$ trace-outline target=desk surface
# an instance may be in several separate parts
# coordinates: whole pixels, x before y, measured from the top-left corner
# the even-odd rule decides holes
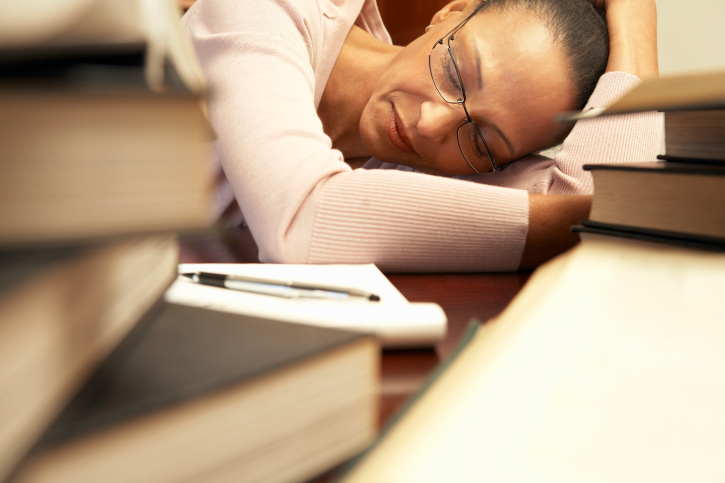
[[[438,362],[446,358],[455,347],[460,337],[471,318],[485,321],[497,315],[517,293],[529,277],[529,273],[507,273],[503,274],[385,274],[409,301],[422,301],[439,303],[448,317],[448,336],[433,349],[385,351],[382,358],[380,424],[384,424],[398,407],[418,388]],[[180,259],[182,263],[254,263],[258,261],[256,244],[247,228],[222,230],[212,235],[182,238]]]
[[[379,422],[381,427],[409,397],[414,394],[436,365],[448,356],[455,346],[471,318],[485,321],[499,314],[520,289],[528,278],[530,273],[478,274],[385,274],[409,301],[437,302],[444,310],[448,319],[447,337],[432,349],[384,351],[382,357],[380,407]],[[181,263],[258,263],[258,250],[249,230],[244,228],[222,230],[213,235],[182,238],[180,259]],[[308,483],[329,483],[334,470]]]

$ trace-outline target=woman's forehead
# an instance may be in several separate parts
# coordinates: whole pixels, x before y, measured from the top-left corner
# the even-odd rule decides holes
[[[547,135],[554,128],[553,117],[557,112],[569,109],[574,100],[566,55],[554,43],[545,24],[535,16],[527,15],[515,10],[501,12],[494,10],[477,14],[462,28],[450,44],[457,59],[466,91],[467,105],[473,117],[492,122],[509,138],[517,151],[527,149],[528,140]]]
[[[484,98],[491,94],[487,90],[518,90],[518,95],[537,94],[541,87],[555,87],[562,76],[567,78],[569,71],[568,60],[563,51],[554,43],[545,24],[535,16],[527,15],[515,10],[500,12],[494,10],[475,15],[458,33],[450,44],[459,65],[467,95],[474,97],[478,91]],[[553,83],[546,80],[547,75],[557,81]],[[565,87],[569,87],[565,81]]]
[[[475,15],[456,34],[450,44],[455,53],[465,57],[467,61],[477,66],[486,61],[490,63],[518,65],[543,55],[553,55],[557,57],[560,49],[555,44],[546,23],[540,20],[538,16],[528,14],[519,10],[508,10],[504,11],[492,10]]]

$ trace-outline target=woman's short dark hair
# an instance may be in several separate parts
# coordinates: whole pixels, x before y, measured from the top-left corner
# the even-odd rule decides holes
[[[576,108],[582,109],[591,95],[600,77],[606,69],[609,51],[609,41],[604,12],[596,8],[590,0],[483,0],[477,8],[478,12],[494,9],[499,11],[514,10],[523,10],[538,16],[545,22],[555,44],[561,46],[570,61],[574,83]]]

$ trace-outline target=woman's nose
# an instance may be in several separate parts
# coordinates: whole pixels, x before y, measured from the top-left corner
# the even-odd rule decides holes
[[[455,135],[457,128],[464,122],[465,114],[461,106],[447,103],[441,99],[426,101],[421,104],[421,108],[420,117],[417,126],[418,132],[422,135],[436,141],[443,141],[449,135],[453,133]]]

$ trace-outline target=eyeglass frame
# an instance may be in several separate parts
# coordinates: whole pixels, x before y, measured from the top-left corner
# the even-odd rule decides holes
[[[501,165],[497,166],[492,153],[479,127],[469,114],[465,104],[466,98],[465,90],[458,66],[450,46],[450,41],[454,39],[454,35],[475,15],[479,12],[483,5],[483,1],[471,14],[455,27],[437,41],[434,44],[429,55],[429,69],[434,86],[443,100],[449,104],[458,104],[462,106],[467,119],[457,130],[457,140],[461,154],[468,165],[476,174],[491,174],[504,169],[508,164]],[[443,45],[443,40],[448,37],[447,45],[444,46],[447,50],[457,74],[461,91],[462,98],[457,101],[448,101],[437,84],[434,78],[431,58],[433,50],[439,45]],[[491,162],[492,170],[487,172],[482,172],[476,169],[467,158],[461,145],[460,136],[460,130],[469,123],[473,125],[483,143]]]

